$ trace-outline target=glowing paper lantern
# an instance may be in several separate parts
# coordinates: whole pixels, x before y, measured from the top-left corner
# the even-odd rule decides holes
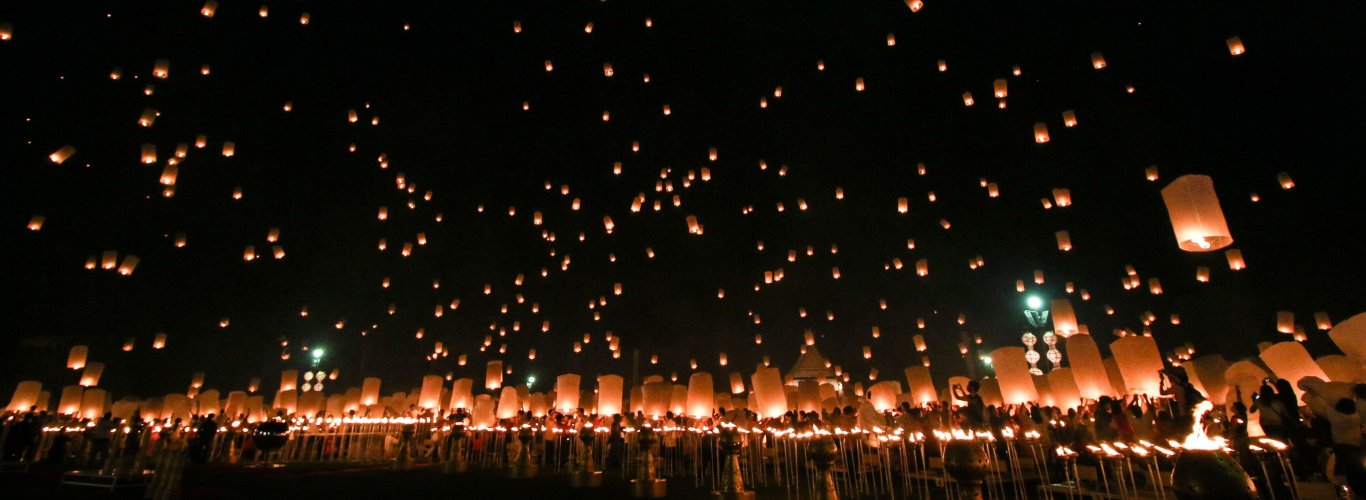
[[[1243,257],[1239,249],[1228,249],[1225,253],[1230,269],[1235,271],[1239,271],[1245,269],[1246,265]]]
[[[69,352],[67,363],[67,368],[75,370],[82,369],[86,366],[88,355],[88,347],[83,345],[72,346]]]
[[[1049,142],[1050,138],[1046,124],[1043,122],[1036,122],[1033,127],[1034,139],[1036,143],[1041,144]]]
[[[36,381],[21,381],[17,386],[7,407],[8,411],[17,412],[26,412],[32,407],[38,405],[42,384]]]
[[[80,379],[79,385],[86,387],[92,387],[97,385],[100,379],[105,366],[103,363],[97,362],[93,362],[86,365]]]
[[[937,397],[934,384],[929,368],[924,366],[914,366],[905,369],[904,373],[907,380],[908,388],[910,399],[913,405],[917,405],[924,404],[936,401]]]
[[[1057,246],[1060,251],[1067,252],[1072,249],[1072,244],[1069,232],[1065,230],[1063,231],[1059,231],[1055,233],[1055,237],[1057,244]]]
[[[615,375],[603,375],[598,377],[597,408],[597,415],[608,416],[622,413],[623,391],[624,380],[621,376]]]
[[[1029,366],[1025,359],[1025,350],[1020,347],[1001,347],[991,352],[992,364],[995,370],[1002,399],[1007,404],[1022,404],[1038,399],[1038,394],[1029,371]]]
[[[1233,242],[1210,177],[1201,175],[1186,175],[1177,179],[1162,190],[1162,195],[1168,210],[1179,248],[1186,251],[1197,252],[1210,251],[1225,248]]]
[[[1366,367],[1355,360],[1344,355],[1328,355],[1317,358],[1316,362],[1331,382],[1357,383],[1366,380]]]
[[[1332,329],[1333,325],[1327,313],[1322,311],[1313,313],[1317,329],[1326,331]]]
[[[1221,355],[1213,354],[1193,359],[1183,365],[1192,384],[1214,404],[1224,404],[1228,389],[1228,381],[1225,376],[1229,365]]]
[[[776,417],[785,413],[788,409],[786,397],[783,388],[781,375],[776,368],[760,367],[751,377],[751,382],[755,399],[755,406],[750,408],[763,418]]]
[[[440,407],[440,401],[443,388],[444,380],[440,375],[427,375],[423,377],[418,403],[418,406],[425,409],[434,409]]]
[[[1067,357],[1078,389],[1082,398],[1091,399],[1097,399],[1101,396],[1114,395],[1115,391],[1112,385],[1095,340],[1089,335],[1074,335],[1067,339],[1065,346]]]
[[[883,381],[872,385],[868,390],[868,399],[876,410],[880,412],[896,407],[898,396],[901,392],[901,387],[899,383],[894,381]]]
[[[1323,380],[1328,380],[1329,378],[1299,342],[1286,341],[1275,344],[1258,355],[1266,365],[1279,378],[1289,380],[1294,385],[1297,399],[1302,396],[1302,392],[1298,387],[1298,382],[1304,377],[1316,377]]]
[[[1075,408],[1080,405],[1081,396],[1071,369],[1067,368],[1055,368],[1046,375],[1049,387],[1053,400],[1053,404],[1065,410]]]
[[[298,370],[292,369],[288,369],[282,371],[279,389],[281,391],[289,391],[297,388],[299,374]]]
[[[474,402],[470,425],[476,427],[491,427],[496,424],[495,402],[490,395],[483,394],[476,397]]]
[[[1063,119],[1065,127],[1070,128],[1077,126],[1077,120],[1075,114],[1073,110],[1065,110],[1062,114]]]
[[[1238,36],[1234,36],[1226,39],[1226,44],[1231,55],[1234,56],[1239,56],[1245,53],[1245,48],[1243,43]]]
[[[710,373],[698,372],[691,375],[689,379],[685,413],[689,416],[699,418],[712,416],[712,405],[714,401],[714,383]]]
[[[490,390],[496,390],[502,387],[503,379],[503,363],[499,360],[493,360],[488,362],[486,369],[486,376],[485,389]]]
[[[672,389],[671,384],[663,381],[645,383],[642,389],[643,401],[643,411],[645,415],[653,418],[662,416],[669,411],[670,401],[672,394]]]
[[[732,372],[729,377],[730,381],[731,394],[741,394],[745,392],[745,387],[742,374],[736,372]]]
[[[66,145],[49,155],[49,160],[55,164],[60,165],[76,153],[76,149],[70,145]]]
[[[1286,334],[1293,334],[1295,329],[1293,312],[1285,311],[1278,311],[1276,315],[1277,321],[1277,331]]]
[[[1153,337],[1130,335],[1117,340],[1110,345],[1114,360],[1123,378],[1127,394],[1145,393],[1152,397],[1160,396],[1160,386],[1161,380],[1158,372],[1164,368],[1160,352]]]
[[[507,419],[515,417],[521,409],[518,391],[514,386],[502,387],[496,410],[496,417],[499,419]]]
[[[81,418],[96,419],[101,418],[108,404],[108,395],[106,391],[99,389],[90,389],[85,392],[82,398],[79,414]]]
[[[1091,57],[1092,65],[1095,70],[1100,70],[1104,69],[1108,65],[1103,55],[1099,52],[1092,52]]]
[[[374,377],[366,377],[363,381],[360,397],[360,405],[368,407],[379,403],[381,383],[381,379]]]
[[[1006,79],[996,79],[993,83],[994,97],[1001,99],[1008,97],[1008,85]]]
[[[568,413],[576,410],[579,406],[581,376],[571,373],[559,375],[556,380],[555,392],[556,398],[554,405],[559,411]]]
[[[1074,310],[1069,300],[1064,298],[1050,300],[1050,308],[1053,324],[1053,329],[1056,334],[1067,339],[1078,332],[1078,321]]]

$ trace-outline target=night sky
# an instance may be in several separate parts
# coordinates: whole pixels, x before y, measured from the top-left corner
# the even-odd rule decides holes
[[[0,315],[0,387],[35,378],[54,392],[80,375],[63,367],[71,345],[89,345],[92,360],[108,364],[101,385],[116,395],[180,393],[200,370],[208,387],[238,391],[254,376],[273,392],[280,369],[307,367],[306,347],[325,348],[324,369],[340,368],[339,389],[379,375],[387,393],[414,386],[428,373],[482,378],[486,361],[503,358],[516,381],[565,373],[630,375],[632,351],[639,350],[641,374],[690,374],[689,359],[715,374],[750,373],[765,354],[786,371],[809,329],[821,350],[856,379],[900,380],[901,368],[922,363],[911,336],[924,334],[938,383],[965,370],[957,348],[964,332],[984,338],[983,349],[1017,344],[1025,324],[1017,279],[1042,298],[1069,298],[1104,351],[1119,330],[1142,332],[1144,311],[1159,318],[1149,329],[1165,352],[1184,344],[1234,360],[1256,353],[1256,342],[1290,340],[1276,330],[1276,311],[1292,311],[1315,355],[1336,352],[1312,319],[1321,310],[1337,322],[1366,309],[1366,210],[1360,195],[1363,100],[1359,63],[1366,7],[1357,2],[1018,2],[930,0],[916,13],[901,1],[599,1],[323,2],[220,0],[211,18],[198,2],[11,1],[0,4],[0,20],[13,34],[0,45],[0,160],[3,164],[4,315]],[[1189,172],[1211,175],[1246,270],[1231,271],[1223,252],[1179,251],[1159,190]],[[84,266],[107,249],[141,259],[131,276]],[[161,173],[183,143],[173,195],[167,198]],[[1043,208],[1055,187],[1070,189],[1072,206]],[[991,95],[997,78],[1009,81],[1005,110]],[[1053,233],[1069,230],[1074,250],[1059,252]],[[1125,291],[1126,264],[1138,271],[1143,286]],[[58,166],[48,157],[65,145],[77,152]],[[1034,122],[1046,123],[1051,141],[1035,144]],[[620,337],[621,360],[610,356],[606,333]],[[140,162],[143,144],[156,145],[156,164]],[[1247,53],[1233,57],[1225,39],[1240,37]],[[152,75],[158,58],[170,62],[166,79]],[[149,128],[137,123],[147,108],[160,113]],[[764,272],[782,269],[782,281],[764,285]],[[1197,265],[1210,268],[1210,283],[1195,281]],[[167,333],[166,349],[150,348],[156,333]],[[1149,294],[1148,279],[1159,278],[1164,294]],[[1064,110],[1074,110],[1078,125],[1064,128]],[[700,222],[703,234],[689,234],[688,215]],[[1092,52],[1104,54],[1105,69],[1092,68]],[[428,360],[439,340],[450,355]],[[992,199],[981,179],[1000,186]]]

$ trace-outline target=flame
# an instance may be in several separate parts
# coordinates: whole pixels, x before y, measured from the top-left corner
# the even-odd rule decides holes
[[[1204,401],[1195,406],[1193,416],[1194,421],[1191,434],[1187,436],[1184,442],[1178,446],[1183,449],[1214,451],[1225,449],[1225,440],[1221,438],[1211,439],[1205,432],[1202,421],[1207,413],[1213,408],[1213,404],[1208,401]]]

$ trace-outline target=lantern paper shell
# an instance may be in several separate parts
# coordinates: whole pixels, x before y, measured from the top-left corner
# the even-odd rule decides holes
[[[1160,377],[1158,372],[1163,369],[1163,361],[1155,340],[1151,337],[1132,335],[1116,340],[1109,346],[1125,383],[1125,394],[1147,394],[1152,397],[1160,396]]]
[[[1000,384],[998,378],[988,378],[981,381],[979,393],[986,405],[992,405],[1000,407],[1005,405]]]
[[[1071,368],[1055,368],[1047,374],[1049,386],[1052,393],[1055,405],[1065,410],[1075,408],[1080,405],[1081,395]]]
[[[662,416],[669,411],[669,405],[672,394],[672,389],[669,383],[661,381],[645,383],[642,389],[643,400],[643,410],[645,415],[653,418]]]
[[[1112,385],[1094,338],[1089,335],[1075,335],[1068,339],[1065,346],[1067,357],[1077,386],[1082,398],[1093,399],[1114,394],[1115,390]]]
[[[751,377],[751,381],[755,403],[750,409],[757,413],[763,418],[778,417],[788,411],[787,402],[780,372],[776,368],[760,367]]]
[[[365,406],[371,406],[379,403],[381,384],[381,379],[374,377],[366,377],[363,381],[360,397],[360,405]]]
[[[918,405],[930,403],[936,401],[937,397],[931,373],[928,367],[922,366],[914,366],[905,369],[904,372],[907,382],[909,391],[910,401],[913,405]]]
[[[623,391],[624,379],[618,375],[603,375],[598,377],[597,408],[597,414],[604,416],[608,416],[622,413]]]
[[[108,404],[108,395],[106,391],[99,389],[90,389],[85,392],[82,398],[79,416],[82,418],[95,419],[101,418]]]
[[[556,398],[554,405],[560,412],[570,413],[579,408],[579,403],[581,376],[571,373],[559,375],[556,380],[555,392]]]
[[[295,390],[297,387],[299,375],[298,370],[292,369],[283,370],[281,374],[281,380],[279,388],[280,391],[286,391]]]
[[[1078,321],[1073,307],[1068,299],[1052,299],[1050,302],[1050,310],[1053,322],[1054,332],[1058,335],[1067,339],[1078,332]]]
[[[1038,398],[1035,402],[1043,406],[1057,406],[1048,377],[1045,375],[1031,375],[1032,380],[1038,394]]]
[[[91,387],[98,385],[101,376],[105,367],[103,363],[93,362],[86,365],[84,370],[80,379],[80,386]]]
[[[486,376],[485,389],[490,390],[497,390],[502,387],[503,379],[503,363],[499,360],[493,360],[488,362],[486,369]]]
[[[472,391],[473,387],[473,379],[469,378],[462,378],[454,380],[451,390],[449,401],[449,408],[454,409],[472,409],[474,403],[474,399]]]
[[[1029,372],[1029,366],[1025,359],[1025,350],[1020,347],[1001,347],[991,352],[992,364],[996,373],[1002,399],[1007,404],[1023,404],[1038,399],[1038,393]]]
[[[1191,383],[1214,404],[1225,404],[1228,391],[1228,383],[1226,376],[1229,366],[1225,359],[1220,354],[1210,354],[1192,360],[1184,364],[1187,373]]]
[[[29,408],[38,405],[39,396],[42,391],[42,383],[35,381],[22,381],[17,385],[7,409],[13,412],[27,412]]]
[[[1316,362],[1331,382],[1358,383],[1366,379],[1366,368],[1356,361],[1344,355],[1328,355],[1317,358]]]
[[[1331,328],[1328,334],[1330,338],[1339,349],[1349,357],[1360,363],[1366,363],[1366,311],[1355,315]]]
[[[693,374],[689,377],[686,410],[688,416],[700,418],[712,416],[712,405],[714,401],[714,385],[711,373],[699,372]]]
[[[1294,387],[1297,400],[1303,396],[1303,391],[1297,386],[1301,379],[1308,377],[1316,377],[1323,381],[1329,378],[1298,341],[1284,341],[1276,344],[1261,352],[1259,357],[1277,378],[1289,380]]]
[[[499,419],[507,419],[516,417],[517,412],[521,410],[520,399],[517,389],[511,386],[502,388],[496,410],[496,417]]]
[[[797,381],[795,410],[804,412],[819,411],[823,408],[822,402],[821,385],[816,380],[805,379]]]
[[[434,409],[440,407],[440,401],[443,388],[444,380],[440,375],[427,375],[423,377],[418,406],[425,409]]]
[[[745,392],[745,387],[742,374],[736,372],[732,372],[729,377],[730,379],[730,388],[732,394],[741,394]]]
[[[485,394],[475,397],[474,402],[473,409],[471,413],[471,425],[475,427],[491,427],[496,424],[495,408],[496,404],[491,395]]]
[[[1196,252],[1212,251],[1225,248],[1234,242],[1226,222],[1210,177],[1202,175],[1186,175],[1175,180],[1162,190],[1162,195],[1168,211],[1179,248],[1185,251]]]
[[[868,399],[876,410],[880,412],[895,408],[897,404],[898,396],[901,392],[901,387],[899,382],[893,381],[883,381],[872,385],[868,390]]]
[[[83,345],[78,345],[71,348],[68,355],[67,368],[75,370],[82,369],[86,366],[86,362],[88,357],[88,347]]]

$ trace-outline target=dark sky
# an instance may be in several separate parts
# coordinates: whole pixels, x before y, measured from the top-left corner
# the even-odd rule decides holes
[[[1366,308],[1360,167],[1363,101],[1358,70],[1364,9],[1359,2],[1016,2],[931,0],[918,14],[899,1],[671,1],[269,2],[265,19],[259,2],[222,0],[210,19],[192,2],[5,2],[0,10],[14,37],[0,45],[0,159],[3,163],[4,314],[0,318],[0,387],[35,378],[54,391],[80,375],[64,369],[67,349],[80,343],[108,367],[101,385],[119,395],[179,392],[202,370],[210,387],[234,391],[258,375],[272,391],[280,368],[305,366],[304,346],[323,346],[344,387],[375,374],[397,391],[432,373],[482,378],[484,363],[501,356],[515,375],[630,373],[631,351],[639,349],[645,373],[689,373],[689,358],[714,373],[751,372],[764,354],[787,369],[809,328],[822,351],[860,380],[877,367],[886,381],[920,360],[911,335],[925,334],[938,381],[964,370],[956,347],[962,332],[985,338],[984,348],[1016,344],[1024,322],[1016,279],[1043,297],[1069,297],[1102,347],[1121,329],[1140,331],[1145,310],[1160,318],[1150,330],[1165,351],[1188,342],[1201,354],[1253,355],[1256,342],[1288,340],[1274,330],[1277,310],[1293,311],[1315,354],[1335,352],[1311,316],[1322,310],[1338,322]],[[1188,172],[1212,176],[1246,271],[1232,272],[1222,252],[1188,253],[1177,248],[1159,189]],[[87,258],[109,249],[142,259],[132,276],[82,268]],[[190,145],[170,199],[157,179],[181,143]],[[1039,201],[1058,187],[1070,189],[1075,204],[1046,211]],[[1009,81],[1008,107],[999,110],[990,93],[997,77]],[[278,227],[285,259],[273,260],[266,234]],[[1120,286],[1129,264],[1145,285],[1131,292]],[[59,166],[46,157],[66,144],[78,152]],[[612,360],[604,334],[620,336],[623,359]],[[1075,249],[1059,252],[1053,234],[1068,229]],[[780,268],[786,278],[755,291],[765,272]],[[1240,36],[1248,53],[1231,57],[1224,39]],[[158,164],[139,163],[142,144],[156,145]],[[1031,127],[1042,121],[1052,141],[1035,145]],[[150,128],[136,123],[146,107],[161,112]],[[169,78],[151,76],[157,59],[170,61]],[[1074,109],[1080,125],[1064,129],[1061,112]],[[436,319],[433,309],[456,299],[461,306]],[[1000,185],[1000,198],[988,198],[981,178]],[[1211,268],[1211,283],[1195,282],[1196,266]],[[169,335],[166,350],[149,348],[157,332]],[[452,355],[427,362],[438,340]],[[702,236],[688,234],[689,214],[705,227]],[[570,348],[587,332],[593,339],[579,355]],[[632,198],[644,193],[645,211],[630,213]],[[36,214],[47,218],[40,232],[25,228]],[[931,272],[917,278],[913,264],[924,257]],[[1146,293],[1152,277],[1160,278],[1164,295]],[[1098,50],[1109,64],[1100,72],[1090,65]],[[254,245],[262,259],[244,262],[245,246]],[[1280,189],[1279,172],[1293,176],[1294,189]],[[910,198],[909,214],[896,213],[898,197]],[[231,159],[220,154],[224,140],[237,144]],[[1149,165],[1161,172],[1157,183],[1143,178]],[[906,269],[883,269],[897,257]]]

